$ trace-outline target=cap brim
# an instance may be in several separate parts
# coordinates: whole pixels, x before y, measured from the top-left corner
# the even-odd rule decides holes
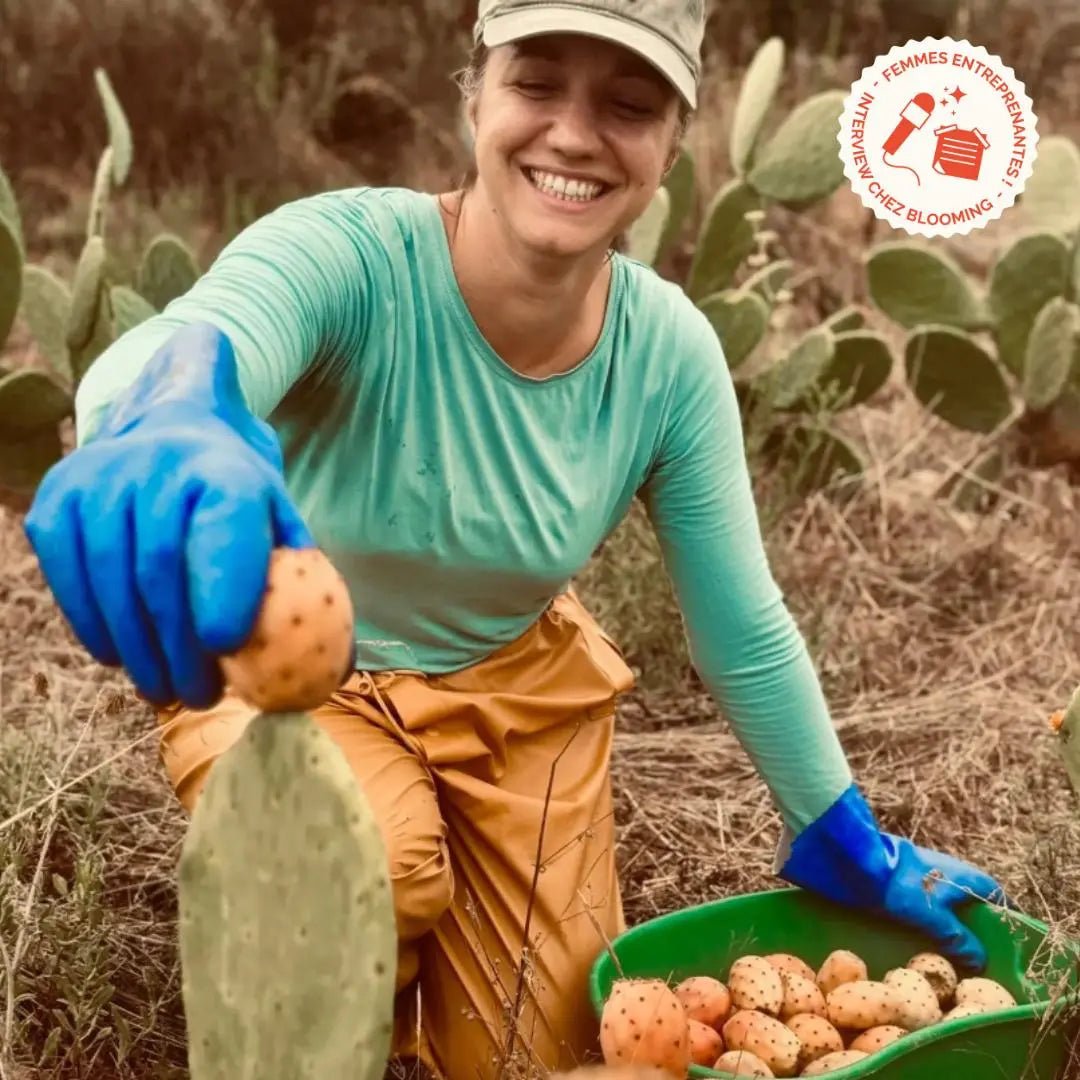
[[[645,28],[631,24],[622,19],[599,12],[568,8],[552,9],[531,9],[508,12],[494,16],[484,24],[482,41],[491,48],[524,38],[541,34],[567,32],[597,37],[630,49],[654,66],[676,89],[693,110],[697,105],[697,88],[692,73],[678,51],[662,38]]]

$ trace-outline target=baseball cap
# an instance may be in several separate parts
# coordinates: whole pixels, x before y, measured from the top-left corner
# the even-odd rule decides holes
[[[660,71],[693,109],[697,107],[697,88],[701,73],[700,55],[705,23],[705,0],[480,0],[474,35],[476,41],[493,47],[532,35],[561,32],[579,33],[604,39],[634,51]]]

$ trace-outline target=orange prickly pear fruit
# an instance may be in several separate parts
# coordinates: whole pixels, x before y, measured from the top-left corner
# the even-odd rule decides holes
[[[312,710],[323,704],[346,678],[353,653],[354,633],[353,610],[347,585],[340,573],[318,548],[295,549],[278,547],[272,553],[263,600],[252,631],[247,641],[237,650],[220,658],[225,681],[245,700],[264,712],[282,713]]]
[[[652,1065],[683,1079],[689,1069],[691,1058],[691,1041],[689,1019],[681,1002],[672,989],[662,979],[643,979],[633,978],[616,980],[602,1011],[600,1026],[600,1045],[605,1063],[609,1065]]]

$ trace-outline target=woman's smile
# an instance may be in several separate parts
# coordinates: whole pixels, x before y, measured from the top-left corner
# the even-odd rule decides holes
[[[612,186],[599,181],[569,176],[563,173],[526,167],[520,170],[532,191],[543,200],[545,205],[563,212],[578,213],[586,212],[601,203],[612,190]]]

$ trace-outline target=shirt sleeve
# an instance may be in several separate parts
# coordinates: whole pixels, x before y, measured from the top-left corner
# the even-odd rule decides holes
[[[370,218],[370,205],[361,190],[347,193],[326,193],[289,202],[252,223],[227,244],[212,265],[187,292],[116,340],[97,357],[79,384],[75,399],[76,438],[80,445],[91,435],[111,401],[132,382],[151,357],[178,328],[201,320],[215,325],[230,338],[236,355],[242,392],[249,408],[264,420],[296,382],[316,364],[339,357],[358,347],[365,330],[375,276],[370,268],[376,260],[377,231]]]
[[[657,454],[641,493],[682,613],[692,662],[771,792],[785,825],[796,833],[822,814],[853,781],[838,739],[808,649],[769,566],[748,471],[741,420],[733,381],[719,341],[710,324],[694,310],[682,331],[688,342],[670,353],[679,365]]]

